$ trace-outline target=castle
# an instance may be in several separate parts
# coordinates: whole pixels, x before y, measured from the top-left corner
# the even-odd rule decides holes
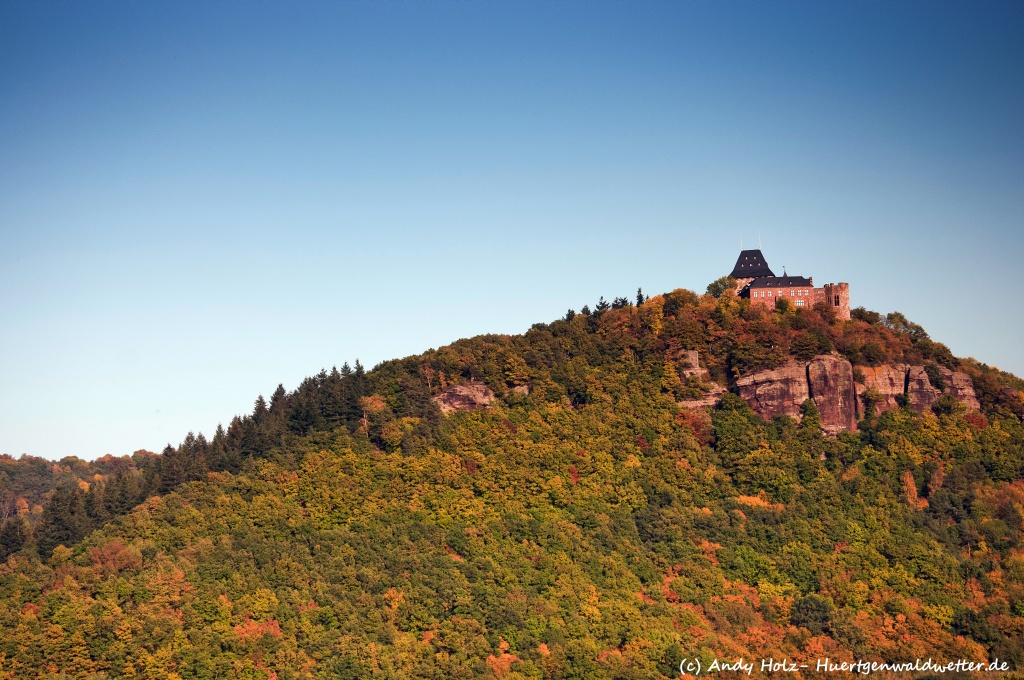
[[[779,299],[786,298],[795,307],[811,307],[820,302],[834,310],[837,319],[850,320],[849,283],[830,283],[816,289],[813,284],[813,277],[806,278],[801,276],[776,276],[768,266],[760,250],[742,250],[730,276],[737,280],[737,290],[740,297],[751,299],[751,303],[774,307]]]

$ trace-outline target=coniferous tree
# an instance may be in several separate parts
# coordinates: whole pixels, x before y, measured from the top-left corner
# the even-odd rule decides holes
[[[40,554],[44,559],[49,557],[58,545],[72,546],[85,535],[90,527],[84,504],[83,491],[76,485],[66,485],[57,488],[50,500],[44,508],[39,528],[38,546]]]
[[[266,401],[262,395],[259,395],[254,404],[254,408],[252,416],[252,419],[258,426],[264,423],[269,413]]]
[[[186,470],[182,460],[173,447],[168,444],[162,453],[162,464],[158,489],[161,494],[168,493],[173,490],[187,479],[186,474]]]
[[[3,562],[9,556],[22,548],[26,538],[23,519],[18,516],[14,516],[3,523],[0,527],[0,562]]]
[[[279,384],[273,393],[271,397],[269,409],[270,414],[279,418],[283,417],[285,411],[287,407],[287,394],[282,384]]]
[[[331,371],[324,380],[324,393],[322,401],[322,415],[327,426],[333,428],[343,421],[344,411],[344,391],[342,374],[338,371],[337,367],[332,367]]]
[[[121,472],[108,480],[105,485],[103,497],[104,508],[108,516],[113,517],[125,514],[135,506],[138,499],[129,484],[128,473]]]
[[[197,436],[190,431],[178,449],[176,455],[180,460],[183,473],[184,481],[194,481],[204,478],[209,468],[207,454],[209,446],[205,438],[201,433]]]
[[[106,485],[102,482],[94,482],[84,494],[84,505],[90,526],[95,527],[101,526],[110,519],[109,513],[107,512],[105,499]]]
[[[240,451],[243,457],[256,458],[261,458],[266,456],[270,449],[270,441],[268,436],[270,413],[264,398],[261,394],[255,403],[252,417],[243,419],[241,423]]]

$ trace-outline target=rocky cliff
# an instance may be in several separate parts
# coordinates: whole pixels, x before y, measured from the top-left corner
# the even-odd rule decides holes
[[[819,410],[822,427],[825,431],[834,434],[840,431],[854,429],[857,421],[857,398],[852,366],[849,361],[833,355],[822,355],[814,358],[807,366],[807,377],[810,396]]]
[[[847,360],[835,355],[821,355],[808,362],[791,361],[776,369],[753,372],[738,379],[735,384],[740,397],[765,419],[785,415],[800,419],[802,403],[811,398],[819,411],[823,429],[831,434],[856,428],[857,419],[863,417],[869,400],[873,400],[878,412],[897,407],[897,396],[906,394],[910,407],[921,413],[928,409],[944,394],[951,395],[971,410],[978,410],[979,406],[970,376],[939,367],[940,385],[933,385],[925,366],[890,365],[858,368],[858,378],[861,382],[855,381],[853,368]]]
[[[911,408],[918,412],[928,410],[944,393],[953,396],[969,410],[976,411],[980,409],[971,378],[967,374],[942,367],[937,368],[941,384],[934,386],[924,366],[899,364],[874,367],[860,367],[859,370],[863,376],[863,383],[857,385],[858,401],[858,414],[862,416],[866,409],[868,399],[873,397],[878,413],[897,407],[896,396],[905,394]]]
[[[878,412],[889,410],[897,407],[896,396],[906,394],[908,366],[901,364],[896,366],[886,365],[875,367],[859,367],[862,383],[858,383],[857,388],[859,401],[858,412],[862,414],[866,407],[865,391],[873,388],[874,392],[870,397],[875,400],[875,407]]]
[[[785,415],[800,419],[800,407],[809,396],[809,388],[807,378],[807,365],[792,361],[776,369],[753,372],[740,378],[736,384],[740,396],[757,412],[767,420],[780,415]]]
[[[446,415],[459,410],[482,410],[487,408],[494,399],[494,392],[481,382],[471,381],[454,385],[439,394],[434,396],[433,400],[439,407],[442,413]]]
[[[809,398],[813,400],[819,411],[823,429],[830,433],[851,429],[856,425],[856,395],[852,367],[848,361],[835,356],[825,355],[816,357],[810,362],[798,362],[794,360],[776,369],[755,372],[742,377],[736,383],[739,395],[766,420],[782,414],[799,419],[801,415],[801,406]]]

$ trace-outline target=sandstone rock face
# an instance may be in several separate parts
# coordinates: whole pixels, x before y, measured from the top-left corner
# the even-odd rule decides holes
[[[782,414],[799,419],[801,405],[810,395],[807,374],[806,364],[791,361],[777,369],[758,371],[739,378],[736,383],[739,394],[751,407],[765,419],[770,419]]]
[[[701,379],[709,379],[709,373],[699,365],[699,355],[697,350],[683,350],[679,356],[678,364],[681,381],[685,382],[689,378],[695,376]],[[705,394],[699,398],[685,400],[678,402],[678,406],[689,409],[701,408],[716,405],[727,390],[719,385],[710,382]]]
[[[976,411],[980,410],[980,405],[973,387],[973,382],[970,376],[962,372],[955,372],[940,366],[940,371],[944,377],[945,383],[944,393],[952,396],[960,402],[970,411]]]
[[[905,394],[907,371],[907,366],[903,365],[894,366],[884,365],[876,367],[859,367],[865,378],[864,385],[857,385],[857,391],[859,399],[858,413],[862,414],[866,412],[867,405],[862,394],[869,388],[874,388],[881,396],[881,400],[875,403],[876,412],[880,413],[897,407],[896,396]]]
[[[715,406],[721,399],[721,395],[725,393],[726,389],[716,384],[712,384],[711,388],[706,395],[698,399],[690,399],[677,402],[677,405],[683,408],[690,409],[701,408],[711,406]]]
[[[800,419],[800,407],[807,398],[813,399],[818,409],[823,430],[831,434],[855,428],[858,419],[866,410],[864,392],[873,387],[882,397],[875,407],[880,412],[896,408],[896,396],[906,394],[913,409],[919,412],[927,411],[943,394],[951,395],[972,411],[980,408],[970,377],[965,373],[939,368],[945,384],[941,390],[932,385],[923,366],[889,365],[859,368],[864,377],[864,384],[855,384],[851,363],[837,355],[822,355],[805,364],[792,361],[777,369],[760,371],[741,377],[736,383],[738,394],[766,420],[782,414]]]
[[[930,408],[942,395],[942,391],[932,386],[923,366],[911,366],[908,372],[906,393],[909,398],[909,403],[912,409],[918,412],[922,412]]]
[[[895,366],[863,367],[859,368],[864,376],[864,385],[857,386],[859,412],[862,416],[866,409],[866,403],[863,398],[864,391],[873,386],[882,396],[882,400],[876,404],[876,410],[880,413],[896,407],[895,396],[904,394],[908,395],[910,407],[919,413],[928,409],[944,394],[951,395],[971,411],[981,410],[970,376],[962,372],[952,371],[944,367],[939,367],[939,371],[943,378],[944,386],[940,389],[932,385],[924,366],[917,365],[913,366],[899,364]]]
[[[433,401],[437,403],[444,416],[459,410],[485,410],[494,399],[494,392],[483,383],[473,381],[454,385],[450,387],[443,392],[433,397]]]
[[[833,355],[823,355],[814,358],[807,367],[807,379],[810,395],[818,409],[822,427],[827,432],[831,434],[856,428],[857,404],[852,366],[849,361]]]

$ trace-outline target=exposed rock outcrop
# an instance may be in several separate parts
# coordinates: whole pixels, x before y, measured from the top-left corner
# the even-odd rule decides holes
[[[453,385],[432,398],[437,403],[442,413],[446,415],[459,410],[483,410],[489,407],[494,399],[494,392],[481,382],[470,381]]]
[[[807,379],[810,395],[818,409],[822,428],[831,435],[841,431],[855,429],[857,419],[857,400],[852,367],[849,361],[833,355],[823,355],[814,358],[807,366]]]
[[[689,399],[678,402],[678,406],[689,409],[699,408],[717,405],[721,399],[721,395],[728,390],[716,384],[712,383],[708,393],[699,398],[695,399]]]
[[[683,382],[687,382],[689,378],[695,377],[702,381],[706,381],[703,388],[705,393],[697,398],[688,399],[678,402],[679,407],[690,409],[707,407],[716,405],[727,390],[723,387],[711,381],[707,370],[700,367],[698,350],[683,350],[680,354],[678,359],[679,373]]]
[[[819,411],[822,428],[831,434],[855,428],[857,421],[866,411],[868,390],[872,390],[877,411],[881,412],[897,407],[897,395],[907,395],[910,407],[919,412],[927,410],[944,394],[953,396],[969,410],[980,410],[971,379],[967,374],[939,367],[943,384],[941,389],[933,385],[924,366],[888,365],[873,367],[859,367],[858,372],[863,375],[863,384],[855,383],[852,365],[847,360],[835,355],[821,355],[806,363],[791,361],[776,369],[759,371],[744,376],[736,381],[737,393],[757,412],[767,420],[783,414],[800,419],[802,402],[811,397]]]
[[[864,384],[857,384],[857,393],[859,398],[858,413],[862,414],[866,412],[867,400],[864,393],[873,388],[876,394],[872,395],[877,399],[875,403],[876,412],[880,413],[897,407],[896,396],[905,394],[908,366],[901,364],[896,366],[885,365],[876,367],[857,367],[864,379]]]
[[[908,397],[911,408],[918,412],[922,412],[930,408],[942,395],[942,391],[932,386],[924,366],[910,366],[908,372],[906,393]]]
[[[970,411],[976,411],[980,410],[980,404],[975,393],[972,380],[968,374],[961,372],[952,371],[944,367],[940,367],[940,372],[944,377],[945,382],[944,393],[952,396],[960,402]]]
[[[941,389],[932,383],[924,366],[898,364],[894,366],[862,367],[858,368],[864,377],[864,383],[857,386],[859,415],[863,415],[867,407],[866,391],[872,388],[878,393],[874,396],[879,399],[875,404],[876,411],[880,413],[896,407],[896,396],[906,394],[911,408],[918,412],[923,412],[931,407],[944,394],[952,396],[965,406],[969,411],[981,410],[969,375],[943,367],[937,367],[943,382]]]
[[[736,383],[739,394],[751,407],[765,419],[770,419],[783,414],[799,419],[802,405],[810,395],[807,377],[807,364],[791,361],[778,368],[754,372],[740,378]]]

